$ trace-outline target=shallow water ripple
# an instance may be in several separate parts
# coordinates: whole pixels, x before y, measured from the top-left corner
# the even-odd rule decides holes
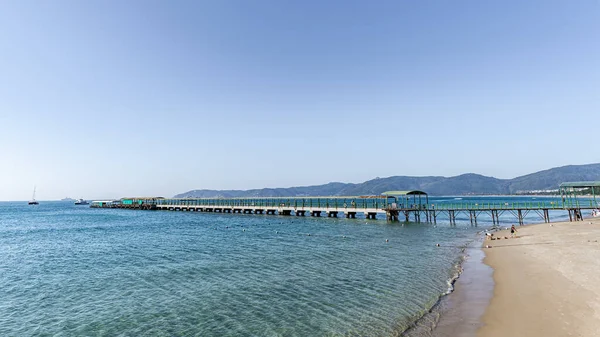
[[[115,336],[123,335],[188,336],[396,336],[432,305],[447,288],[447,282],[460,255],[460,246],[474,237],[475,228],[409,224],[404,226],[377,221],[213,214],[114,210],[96,210],[59,202],[33,206],[0,202],[0,336],[43,335],[69,336],[74,335]],[[442,243],[445,247],[435,247],[435,243]]]

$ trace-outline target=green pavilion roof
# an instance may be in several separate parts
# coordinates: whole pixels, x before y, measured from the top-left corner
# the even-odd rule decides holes
[[[391,191],[383,192],[382,195],[390,196],[407,195],[428,195],[425,192],[417,190],[412,190],[410,191]]]
[[[568,187],[579,188],[599,187],[600,187],[600,181],[589,181],[585,182],[568,182],[562,183],[560,184],[560,188]]]

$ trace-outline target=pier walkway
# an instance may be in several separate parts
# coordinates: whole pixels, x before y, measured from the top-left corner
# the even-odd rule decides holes
[[[556,199],[534,202],[498,202],[472,203],[466,202],[430,204],[427,195],[420,191],[391,191],[378,196],[301,197],[279,198],[161,198],[156,197],[142,198],[126,198],[110,201],[93,201],[90,208],[114,208],[221,213],[255,214],[292,216],[337,217],[356,218],[358,213],[369,219],[384,218],[391,221],[408,221],[437,223],[438,217],[448,219],[451,224],[456,224],[457,217],[464,216],[475,226],[482,213],[490,217],[494,224],[500,224],[500,217],[504,214],[512,215],[522,225],[526,216],[533,212],[546,222],[550,222],[550,211],[567,211],[571,221],[583,220],[582,210],[598,209],[596,200],[584,200],[570,199],[563,201]]]

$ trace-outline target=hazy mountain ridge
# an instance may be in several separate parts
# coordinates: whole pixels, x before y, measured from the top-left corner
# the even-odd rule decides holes
[[[173,196],[176,198],[189,197],[272,197],[363,195],[376,195],[386,191],[395,190],[422,190],[432,195],[502,194],[513,194],[524,191],[557,189],[560,183],[568,181],[585,181],[600,180],[600,163],[583,165],[571,165],[549,169],[510,179],[501,179],[470,173],[452,177],[430,176],[419,177],[407,176],[395,176],[383,178],[376,178],[359,184],[334,182],[320,185],[284,188],[269,188],[246,190],[193,190]]]

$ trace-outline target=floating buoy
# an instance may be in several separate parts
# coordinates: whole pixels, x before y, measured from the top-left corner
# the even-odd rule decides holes
[[[247,230],[243,229],[243,233],[244,232]]]
[[[388,238],[387,240],[386,238],[385,242],[389,242]]]
[[[440,247],[440,246],[439,242],[437,245],[436,243],[436,247]]]
[[[276,231],[276,235],[277,234],[280,232]]]
[[[311,236],[310,232],[309,234],[308,232],[308,236]]]
[[[346,236],[343,236],[343,238],[346,238]]]

